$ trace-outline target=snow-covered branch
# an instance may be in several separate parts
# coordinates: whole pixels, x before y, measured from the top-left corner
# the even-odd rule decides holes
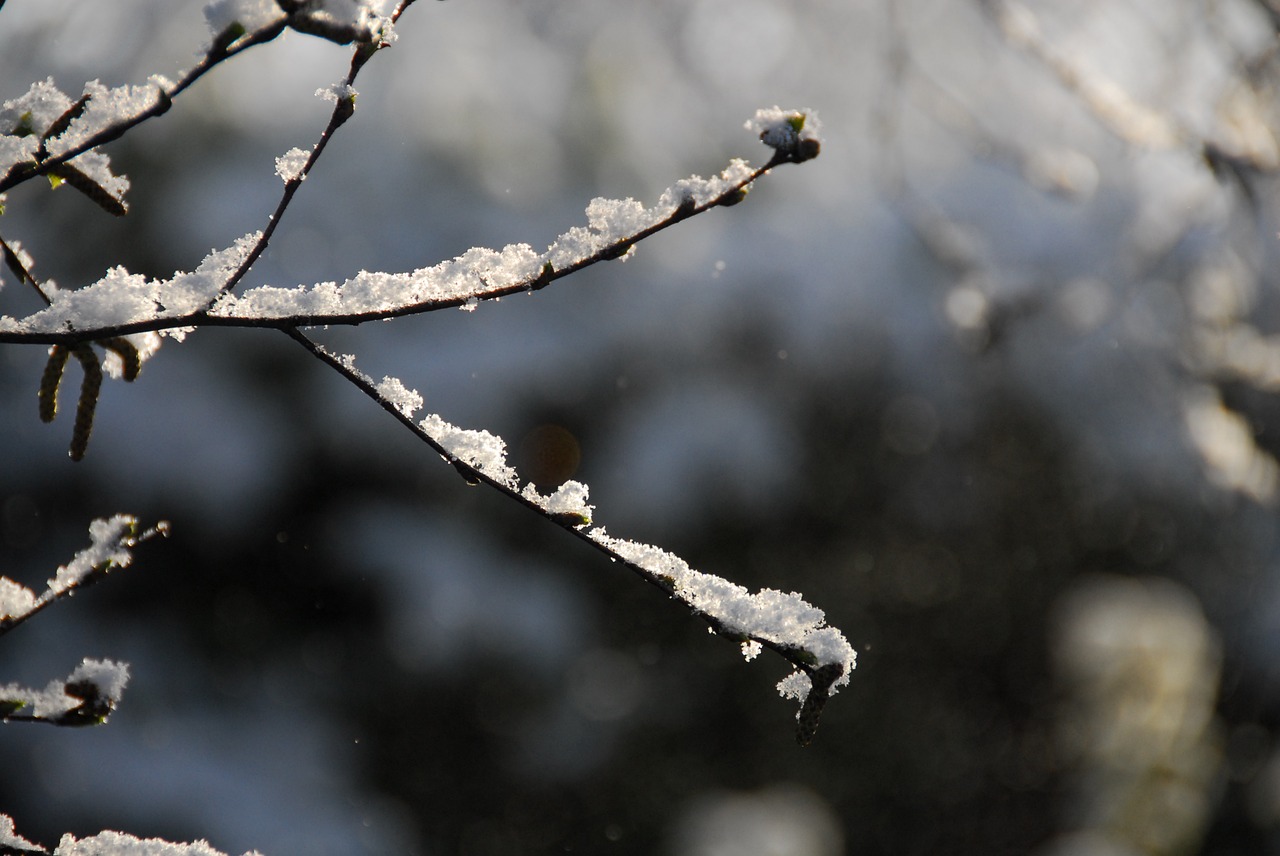
[[[110,518],[94,520],[89,527],[91,545],[76,554],[72,561],[58,569],[41,594],[7,577],[0,576],[0,637],[59,600],[68,597],[119,568],[127,567],[132,561],[132,548],[150,539],[167,535],[169,525],[165,522],[141,531],[138,520],[130,515],[116,515]],[[10,722],[23,721],[76,726],[102,723],[114,708],[128,678],[127,665],[106,660],[85,659],[67,679],[51,682],[44,690],[31,690],[12,685],[0,685],[0,721]]]
[[[85,455],[104,375],[134,381],[166,336],[179,341],[200,326],[279,329],[379,404],[458,471],[469,484],[485,483],[626,567],[703,620],[712,632],[737,644],[748,661],[769,647],[793,666],[777,687],[783,696],[800,701],[796,736],[803,746],[812,740],[827,698],[848,682],[857,657],[842,633],[798,593],[764,589],[754,593],[717,575],[701,572],[659,547],[615,537],[596,522],[587,485],[569,480],[545,494],[506,463],[506,442],[488,431],[459,428],[435,413],[419,418],[423,397],[392,376],[376,382],[356,368],[355,357],[330,353],[303,328],[358,324],[450,308],[473,309],[484,301],[537,290],[596,263],[628,257],[638,243],[693,216],[742,202],[754,182],[780,164],[808,162],[820,153],[819,120],[812,110],[758,110],[746,127],[773,152],[759,167],[735,157],[718,175],[677,180],[649,207],[633,199],[592,199],[584,223],[561,234],[540,252],[521,242],[500,249],[474,248],[456,258],[406,272],[360,272],[343,282],[241,288],[334,135],[356,113],[356,77],[367,62],[395,40],[394,24],[414,0],[402,0],[385,16],[381,0],[217,0],[205,7],[212,38],[196,65],[173,81],[156,74],[143,85],[110,87],[91,80],[77,99],[63,93],[49,77],[0,107],[0,213],[4,213],[4,192],[37,177],[76,189],[114,217],[128,214],[129,179],[117,173],[102,147],[172,108],[180,95],[215,66],[290,29],[354,48],[346,77],[316,94],[334,102],[329,120],[310,149],[292,148],[275,162],[284,190],[261,228],[212,253],[193,269],[155,280],[116,266],[95,282],[71,290],[37,277],[35,261],[18,242],[0,236],[0,253],[11,276],[38,296],[44,307],[19,318],[0,314],[0,343],[49,346],[36,397],[41,420],[55,419],[62,381],[73,356],[83,372],[69,454],[74,461]],[[132,547],[169,531],[166,522],[144,531],[133,516],[117,515],[90,525],[91,544],[50,577],[42,593],[0,576],[0,636],[132,560]],[[102,724],[114,712],[130,676],[128,663],[86,658],[68,675],[39,688],[0,684],[0,721],[75,726]],[[80,839],[66,834],[54,849],[19,837],[10,818],[0,814],[0,853],[222,856],[205,842],[179,844],[107,831]]]
[[[128,183],[110,174],[107,158],[96,149],[118,139],[137,126],[170,110],[174,99],[219,64],[257,45],[272,41],[288,28],[342,44],[359,43],[350,76],[354,75],[372,51],[393,41],[393,22],[413,0],[403,0],[390,18],[377,17],[366,4],[355,4],[344,20],[320,4],[264,0],[219,0],[206,7],[206,17],[215,33],[201,60],[176,81],[154,74],[147,85],[109,88],[96,81],[87,83],[82,97],[74,102],[58,90],[51,79],[34,84],[24,97],[6,103],[0,114],[0,194],[42,174],[69,182],[114,213],[123,214],[127,210],[122,199]],[[90,182],[81,187],[76,181]]]
[[[500,250],[474,248],[456,258],[425,268],[399,273],[363,271],[342,283],[328,282],[290,288],[264,285],[237,295],[228,292],[262,250],[265,232],[250,233],[228,248],[211,253],[194,271],[179,273],[167,280],[153,280],[115,267],[101,279],[79,290],[58,292],[48,307],[22,319],[0,316],[0,343],[69,344],[156,332],[182,335],[194,328],[220,326],[285,328],[356,324],[452,308],[472,309],[482,301],[543,289],[552,282],[600,262],[627,257],[637,243],[692,216],[741,201],[755,180],[782,163],[798,162],[796,149],[779,146],[770,162],[754,168],[741,159],[734,159],[717,177],[688,177],[666,189],[652,208],[632,199],[593,199],[586,209],[587,225],[571,228],[539,254],[527,244],[511,244]],[[289,184],[295,188],[305,172],[289,173]],[[817,122],[812,113],[793,112],[786,115],[808,117],[810,126]],[[280,209],[271,220],[279,223]]]
[[[116,707],[129,677],[128,664],[107,660],[86,659],[65,680],[53,680],[42,690],[27,689],[14,684],[0,686],[0,722],[33,722],[72,727],[102,724]]]
[[[132,548],[153,538],[168,536],[169,524],[165,521],[142,531],[138,519],[129,515],[118,514],[110,518],[93,520],[89,528],[91,545],[77,553],[71,562],[58,568],[54,576],[47,581],[45,590],[39,594],[7,577],[0,576],[0,637],[55,602],[97,581],[117,569],[126,567],[132,563]]]
[[[484,483],[573,534],[683,604],[708,624],[711,631],[740,645],[746,659],[751,660],[765,647],[778,653],[796,668],[778,684],[779,693],[802,703],[797,716],[797,740],[802,746],[811,743],[828,696],[849,682],[857,654],[839,630],[826,624],[824,612],[805,601],[799,593],[765,589],[754,593],[719,576],[694,570],[682,559],[658,547],[609,535],[603,526],[588,527],[595,521],[594,506],[588,504],[589,486],[575,481],[565,482],[549,495],[542,495],[533,483],[524,483],[506,460],[506,442],[487,431],[462,429],[433,414],[414,421],[424,402],[421,394],[406,387],[400,379],[388,376],[377,382],[356,367],[354,356],[333,354],[298,329],[290,329],[289,335],[380,405],[455,468],[469,485]]]
[[[189,843],[178,843],[156,838],[144,839],[116,831],[107,831],[81,838],[68,834],[62,836],[57,846],[52,851],[17,834],[13,820],[8,816],[0,813],[0,856],[23,856],[27,854],[46,854],[50,856],[130,856],[227,856],[202,840]],[[244,856],[260,856],[254,850]]]
[[[692,216],[743,201],[753,182],[778,165],[809,161],[820,154],[820,122],[812,110],[759,109],[745,126],[773,151],[769,161],[756,168],[737,158],[715,177],[687,177],[668,188],[650,208],[633,199],[595,199],[586,207],[586,223],[559,235],[542,253],[523,243],[496,250],[475,247],[457,258],[408,272],[361,272],[347,280],[287,288],[265,285],[234,293],[262,252],[334,133],[355,113],[355,76],[374,54],[394,41],[393,24],[412,0],[404,0],[388,18],[375,14],[373,3],[330,4],[292,0],[222,0],[205,11],[215,34],[203,60],[176,85],[154,77],[150,86],[109,89],[94,81],[75,102],[46,80],[0,110],[0,130],[11,125],[14,133],[0,137],[0,191],[41,173],[76,187],[116,216],[126,213],[127,178],[114,175],[99,146],[169,108],[173,97],[218,63],[288,27],[342,44],[357,43],[345,80],[316,94],[335,102],[330,120],[311,150],[292,149],[276,161],[285,189],[265,227],[206,257],[194,270],[156,281],[117,266],[92,285],[69,291],[35,277],[32,259],[15,243],[0,240],[8,269],[40,295],[46,307],[20,319],[0,315],[0,343],[51,345],[39,393],[40,417],[49,422],[56,414],[58,388],[70,356],[76,357],[84,372],[71,447],[73,460],[85,455],[103,372],[132,381],[166,335],[180,340],[194,328],[220,326],[280,329],[395,416],[473,484],[484,482],[575,535],[685,605],[716,633],[740,645],[747,660],[769,647],[793,664],[794,671],[778,685],[781,694],[801,701],[797,736],[803,745],[811,741],[827,696],[848,682],[857,657],[843,635],[798,594],[767,589],[753,593],[720,577],[694,570],[683,560],[657,547],[614,537],[593,523],[587,485],[568,481],[546,496],[506,464],[504,441],[488,432],[458,428],[436,415],[414,420],[423,398],[393,377],[376,382],[355,368],[355,357],[331,354],[301,328],[366,322],[450,308],[473,309],[482,301],[535,290],[599,262],[628,257],[637,243]],[[0,632],[37,612],[53,600],[128,561],[127,547],[160,530],[136,536],[136,521],[123,516],[95,523],[94,547],[58,574],[42,596],[0,579]],[[85,709],[102,719],[117,696],[76,678],[35,695],[13,688],[7,718],[57,722]],[[101,364],[93,346],[107,352]]]

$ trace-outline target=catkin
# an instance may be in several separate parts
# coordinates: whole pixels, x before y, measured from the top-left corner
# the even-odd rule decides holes
[[[84,457],[92,430],[95,411],[102,381],[102,370],[96,355],[88,344],[81,344],[76,346],[73,352],[83,367],[84,374],[69,453],[72,461],[79,461]]]
[[[126,203],[112,194],[96,181],[71,164],[64,163],[50,170],[50,174],[58,178],[84,195],[103,209],[114,216],[124,216],[128,209]]]
[[[48,127],[41,138],[41,145],[47,140],[56,138],[66,131],[75,119],[82,115],[91,97],[89,94],[85,94]]]
[[[57,393],[70,352],[64,346],[54,345],[50,348],[49,357],[42,376],[38,394],[39,404],[39,414],[42,421],[47,423],[54,420],[57,410]]]
[[[137,378],[141,365],[141,359],[137,348],[125,337],[116,337],[100,341],[101,345],[117,354],[120,358],[122,363],[122,377],[125,381],[132,382]]]

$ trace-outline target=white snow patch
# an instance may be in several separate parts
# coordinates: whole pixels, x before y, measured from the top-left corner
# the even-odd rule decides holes
[[[231,25],[238,24],[246,30],[252,32],[266,27],[280,20],[283,16],[283,12],[274,0],[218,0],[205,5],[204,14],[207,22],[214,36],[221,34]]]
[[[840,664],[844,672],[832,687],[832,691],[848,683],[850,673],[856,665],[856,653],[838,629],[826,625],[823,611],[804,601],[801,595],[765,589],[753,594],[743,587],[717,576],[696,571],[680,558],[656,546],[611,537],[600,527],[587,533],[590,538],[651,575],[670,582],[674,595],[699,612],[713,617],[729,632],[807,652],[817,666]],[[804,699],[811,685],[808,676],[799,671],[779,684],[781,694]]]
[[[299,178],[306,179],[302,172],[311,154],[306,150],[295,147],[276,159],[276,174],[287,183]]]
[[[92,542],[91,546],[78,552],[71,562],[59,568],[53,577],[48,582],[48,594],[56,595],[79,583],[96,568],[106,566],[125,567],[131,563],[130,540],[136,531],[137,519],[128,515],[116,515],[107,519],[96,519],[90,524],[89,531]]]
[[[156,838],[142,839],[121,832],[104,831],[80,840],[69,834],[64,835],[54,852],[54,856],[227,856],[202,840],[191,843],[175,843]],[[259,856],[255,850],[244,856]]]
[[[564,483],[546,499],[542,507],[550,514],[558,516],[570,516],[582,522],[578,525],[585,525],[591,522],[594,506],[588,504],[589,488],[586,484],[571,480]]]
[[[673,209],[687,199],[691,199],[695,205],[702,206],[721,196],[733,188],[741,185],[751,177],[753,170],[744,159],[734,157],[718,177],[704,178],[696,175],[685,179],[681,179],[663,193],[658,204],[659,209]]]
[[[130,120],[154,108],[161,97],[158,82],[154,80],[142,85],[123,85],[110,88],[95,79],[84,84],[83,95],[89,97],[83,111],[70,124],[66,131],[46,143],[49,153],[56,156],[73,148],[108,127]],[[73,162],[84,171],[87,155],[82,155]],[[101,155],[105,163],[106,157]]]
[[[24,838],[16,833],[13,821],[9,816],[0,813],[0,848],[6,848],[19,852],[29,851],[34,852],[43,852],[43,848]]]
[[[36,596],[32,590],[6,577],[0,577],[0,620],[21,618],[30,612],[36,604]]]
[[[400,379],[388,376],[375,386],[378,395],[392,405],[406,417],[410,417],[423,406],[423,396],[416,391],[406,388]]]
[[[469,465],[513,490],[518,486],[517,472],[507,464],[505,440],[487,431],[462,429],[447,422],[437,415],[431,414],[419,423],[419,427],[436,441],[456,460]]]
[[[118,702],[129,677],[128,664],[107,660],[94,660],[86,657],[66,680],[51,680],[43,690],[32,690],[13,684],[0,686],[0,699],[7,701],[20,701],[26,703],[21,712],[48,719],[55,719],[81,706],[86,698],[69,695],[66,690],[68,685],[88,683],[96,687],[98,698],[109,701],[113,707]]]
[[[304,320],[318,324],[365,315],[384,315],[412,309],[430,309],[433,304],[456,304],[467,311],[513,287],[537,282],[549,265],[556,270],[570,269],[609,247],[622,247],[687,204],[705,205],[751,180],[752,169],[745,161],[735,158],[719,176],[705,179],[698,176],[683,179],[663,192],[656,207],[647,208],[635,199],[593,199],[586,209],[587,225],[570,228],[540,254],[524,243],[511,244],[500,250],[478,247],[434,266],[401,273],[361,271],[343,283],[329,281],[289,288],[265,285],[237,294],[220,292],[262,234],[256,232],[242,237],[232,247],[212,253],[194,272],[177,274],[169,280],[151,280],[120,267],[112,268],[101,280],[79,289],[56,294],[52,306],[19,320],[0,316],[0,331],[42,333],[92,329],[165,318],[179,318],[201,310],[214,301],[209,313],[223,318]],[[307,153],[295,148],[277,160],[277,174],[287,179],[296,174]],[[165,332],[179,339],[192,328],[186,326]],[[339,86],[324,90],[337,99]]]
[[[329,86],[320,88],[315,91],[315,96],[322,99],[336,104],[340,101],[349,99],[353,100],[357,97],[358,92],[351,84],[337,83]]]
[[[98,660],[86,658],[73,672],[66,681],[71,684],[87,682],[97,687],[100,695],[111,700],[113,704],[119,701],[130,677],[128,664],[109,660]]]
[[[268,285],[248,290],[241,295],[223,297],[213,314],[229,317],[272,318],[342,316],[391,312],[412,306],[461,301],[536,278],[541,269],[541,257],[526,244],[513,244],[500,251],[484,248],[473,248],[457,258],[423,269],[398,274],[363,271],[343,283],[327,282],[287,289]]]
[[[61,290],[51,294],[52,305],[20,320],[0,316],[0,330],[33,333],[57,333],[69,330],[90,330],[163,318],[180,318],[202,309],[213,301],[261,237],[260,231],[240,237],[232,247],[212,251],[193,272],[178,272],[169,280],[150,280],[139,274],[132,274],[122,267],[113,268],[100,280],[77,290]],[[154,353],[159,341],[135,341],[142,357]],[[187,330],[165,331],[179,340]]]

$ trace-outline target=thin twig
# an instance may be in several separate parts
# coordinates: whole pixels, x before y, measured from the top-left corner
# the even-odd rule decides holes
[[[28,283],[47,306],[52,304],[51,298],[22,261],[20,255],[0,236],[0,250],[3,254],[6,265],[19,281]]]
[[[273,40],[285,29],[287,18],[253,33],[242,36],[228,48],[216,41],[204,58],[179,81],[167,89],[159,87],[157,100],[153,105],[132,116],[104,128],[66,151],[37,163],[33,162],[17,167],[0,179],[0,194],[37,176],[46,174],[63,164],[87,152],[120,138],[134,127],[169,110],[174,99],[219,63],[255,46]]]
[[[285,182],[285,189],[277,206],[258,240],[234,273],[219,290],[219,295],[229,292],[235,288],[265,251],[271,238],[283,217],[294,196],[332,138],[333,134],[353,115],[355,107],[355,94],[352,87],[359,72],[367,61],[384,45],[376,43],[358,44],[353,53],[350,70],[339,89],[346,91],[337,93],[335,105],[329,121],[302,168]],[[395,11],[392,21],[396,20],[413,0],[404,0]],[[206,311],[217,300],[216,296],[206,307]]]

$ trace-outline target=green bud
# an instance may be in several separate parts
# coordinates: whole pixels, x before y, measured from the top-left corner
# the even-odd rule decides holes
[[[551,519],[559,524],[576,528],[587,525],[591,523],[591,518],[579,512],[560,512],[549,515]]]
[[[725,195],[717,204],[726,207],[731,207],[740,203],[748,196],[750,184]]]
[[[34,133],[33,123],[33,117],[32,112],[28,111],[21,114],[17,125],[11,133],[13,136],[22,137],[28,136]]]

